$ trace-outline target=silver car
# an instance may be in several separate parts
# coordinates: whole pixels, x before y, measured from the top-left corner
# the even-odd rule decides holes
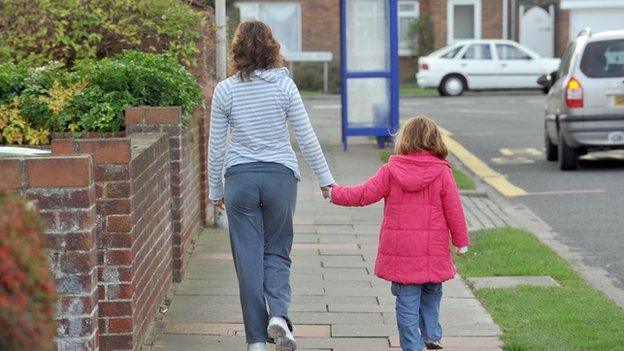
[[[568,45],[563,55],[559,70],[545,79],[552,82],[545,107],[545,134],[546,158],[550,161],[558,161],[560,170],[573,170],[577,168],[579,156],[592,151],[624,148],[624,30],[603,32],[592,35],[591,30],[586,29]]]

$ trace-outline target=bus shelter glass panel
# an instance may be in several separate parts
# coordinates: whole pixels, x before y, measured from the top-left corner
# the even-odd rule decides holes
[[[388,17],[387,4],[387,0],[349,0],[347,8],[347,68],[349,72],[364,71],[388,71],[390,68],[390,57],[389,28],[390,22]]]
[[[398,127],[398,67],[397,0],[341,0],[341,44],[342,60],[341,65],[342,87],[342,140],[346,149],[346,140],[348,136],[376,136],[381,144]]]
[[[390,80],[386,78],[361,78],[359,79],[351,79],[347,80],[347,90],[349,94],[348,105],[349,127],[386,127],[390,125],[390,117],[391,113],[390,108]]]

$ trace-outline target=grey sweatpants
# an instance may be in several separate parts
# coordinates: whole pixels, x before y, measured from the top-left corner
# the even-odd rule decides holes
[[[291,289],[289,281],[291,261],[290,255],[293,239],[293,218],[295,207],[298,181],[290,169],[280,164],[258,162],[233,166],[226,171],[225,178],[224,200],[228,219],[231,245],[238,281],[247,343],[268,341],[267,326],[270,317],[279,316],[285,318],[289,324],[288,311],[291,295]]]

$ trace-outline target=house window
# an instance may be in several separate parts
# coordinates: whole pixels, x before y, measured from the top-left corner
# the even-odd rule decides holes
[[[398,3],[398,15],[399,19],[398,23],[399,41],[399,56],[410,56],[415,54],[415,47],[417,44],[417,38],[414,37],[414,33],[410,33],[412,26],[419,16],[419,1],[413,0],[400,0]]]
[[[267,24],[272,30],[274,35],[281,45],[283,52],[302,52],[301,6],[300,3],[290,2],[269,3],[267,2],[240,2],[236,4],[240,11],[240,17],[241,21],[248,20],[259,20]]]
[[[448,0],[447,7],[447,40],[449,44],[456,40],[465,39],[481,39],[481,0]]]

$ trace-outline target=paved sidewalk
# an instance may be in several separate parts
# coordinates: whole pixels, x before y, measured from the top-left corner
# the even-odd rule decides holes
[[[291,317],[295,324],[300,350],[369,351],[398,350],[393,299],[387,282],[381,281],[372,275],[382,204],[364,208],[353,209],[336,207],[323,201],[308,168],[304,166],[297,207],[292,279],[293,297]],[[235,275],[226,231],[211,229],[201,235],[188,268],[187,278],[179,286],[173,297],[171,305],[163,320],[156,325],[152,350],[190,350],[231,351],[244,349],[244,336]],[[443,343],[446,350],[499,350],[498,328],[461,278],[445,284],[441,318],[444,329]],[[359,182],[372,175],[379,165],[377,152],[368,141],[352,146],[346,154],[337,146],[325,147],[325,152],[338,181],[347,184]],[[472,229],[503,223],[495,214],[500,210],[484,198],[463,199],[471,214],[480,219],[472,223]],[[488,218],[485,224],[482,218]]]

